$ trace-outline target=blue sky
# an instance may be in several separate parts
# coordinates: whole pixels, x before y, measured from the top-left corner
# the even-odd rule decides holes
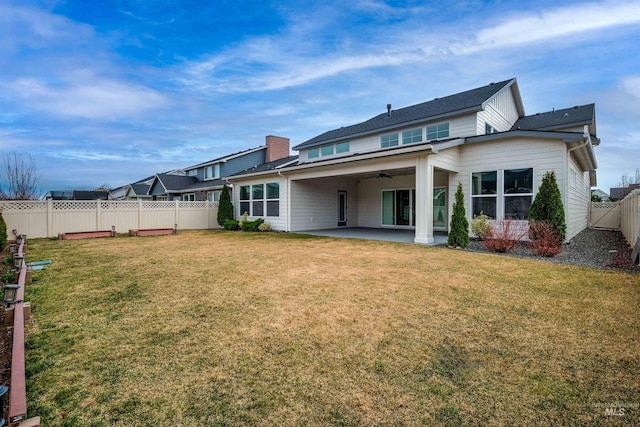
[[[325,131],[364,120],[385,111],[387,102],[399,108],[516,76],[527,114],[595,102],[598,130],[602,143],[597,149],[599,189],[617,185],[623,173],[633,174],[640,165],[640,1],[464,1],[439,2],[359,0],[343,1],[156,1],[134,0],[103,1],[3,0],[0,4],[0,153],[29,153],[35,159],[44,192],[53,189],[90,189],[107,183],[113,188],[160,172],[183,167],[263,144],[267,134],[289,137],[293,146]]]

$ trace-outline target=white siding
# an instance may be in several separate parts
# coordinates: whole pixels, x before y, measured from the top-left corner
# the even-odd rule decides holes
[[[589,173],[580,170],[580,168],[571,157],[569,163],[567,201],[565,210],[566,214],[567,230],[567,234],[566,239],[569,240],[588,226],[588,212],[590,200],[590,188]]]
[[[309,150],[301,150],[299,154],[301,163],[312,161],[325,160],[329,158],[335,158],[356,153],[366,153],[380,151],[380,136],[391,133],[398,133],[399,137],[399,146],[402,146],[402,132],[411,129],[421,128],[423,136],[421,140],[426,141],[426,126],[441,123],[449,122],[450,126],[449,135],[446,139],[476,135],[476,123],[477,121],[476,114],[469,114],[445,120],[440,120],[422,123],[404,127],[397,130],[382,132],[376,135],[357,138],[350,140],[350,151],[347,153],[343,153],[331,156],[322,156],[309,160],[307,156]]]
[[[451,211],[458,182],[461,182],[465,196],[465,209],[469,220],[471,220],[471,194],[470,189],[471,173],[478,172],[522,168],[534,168],[534,198],[541,183],[543,175],[548,171],[555,171],[557,181],[563,197],[563,202],[566,207],[566,160],[566,145],[560,141],[529,138],[525,139],[515,138],[501,141],[491,141],[467,144],[460,148],[460,173],[450,173],[449,184],[449,207]],[[502,203],[498,199],[498,216],[502,211]]]
[[[245,185],[264,184],[277,182],[279,185],[279,216],[277,217],[266,216],[266,215],[261,216],[265,221],[271,224],[273,230],[280,231],[286,231],[287,221],[287,192],[287,179],[276,175],[266,176],[240,181],[234,180],[233,203],[236,219],[240,219],[242,212],[240,212],[240,187]],[[248,219],[253,220],[259,218],[256,216],[249,216]],[[265,215],[266,213],[266,205],[265,207]]]
[[[485,110],[477,113],[477,135],[485,134],[485,123],[489,124],[499,132],[508,131],[518,119],[518,112],[510,87],[497,93],[486,106]]]
[[[347,227],[358,227],[358,188],[356,179],[343,177],[335,178],[324,178],[301,180],[291,180],[291,231],[299,231],[337,228],[338,200],[338,191],[347,191]]]

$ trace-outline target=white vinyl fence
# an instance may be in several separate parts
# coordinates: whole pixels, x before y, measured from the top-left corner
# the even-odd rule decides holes
[[[621,218],[620,202],[591,202],[590,222],[589,227],[594,228],[616,230],[620,230]]]
[[[633,246],[640,235],[640,190],[634,190],[621,201],[620,200],[621,220],[621,224],[620,229],[629,244]]]
[[[30,238],[55,237],[60,233],[111,230],[114,225],[117,233],[125,233],[132,229],[174,228],[183,229],[215,229],[220,228],[217,222],[218,202],[200,201],[191,202],[183,201],[60,201],[49,200],[45,201],[0,201],[0,210],[6,222],[9,236],[14,229]]]

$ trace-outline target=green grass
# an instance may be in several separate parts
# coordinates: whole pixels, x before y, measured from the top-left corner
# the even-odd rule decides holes
[[[624,417],[604,416],[606,402],[640,403],[640,277],[635,275],[415,245],[268,233],[186,231],[174,236],[57,241],[29,240],[28,260],[52,259],[54,263],[38,273],[26,293],[33,306],[33,322],[28,329],[27,354],[28,400],[30,415],[39,415],[46,426],[220,426],[243,425],[278,426],[461,425],[561,425],[617,423],[638,424],[640,409],[627,408]]]

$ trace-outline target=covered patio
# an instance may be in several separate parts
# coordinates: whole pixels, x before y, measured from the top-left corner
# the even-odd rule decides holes
[[[403,229],[354,227],[352,228],[342,228],[318,230],[301,231],[296,233],[330,237],[349,238],[408,243],[415,243],[415,230]],[[436,231],[434,234],[434,241],[431,245],[447,245],[447,232],[443,231]]]

